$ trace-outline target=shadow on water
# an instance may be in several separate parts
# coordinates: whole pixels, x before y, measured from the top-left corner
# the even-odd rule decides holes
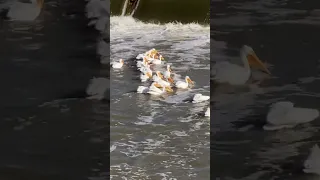
[[[88,21],[85,15],[85,1],[46,1],[44,10],[37,22],[31,24],[12,22],[1,19],[0,42],[3,46],[0,49],[1,58],[0,65],[1,86],[0,121],[0,142],[1,146],[0,153],[0,179],[72,179],[107,178],[107,156],[109,149],[108,143],[103,143],[107,138],[109,126],[107,120],[108,112],[101,113],[89,102],[84,99],[69,99],[73,98],[81,98],[85,96],[84,92],[90,79],[95,75],[100,66],[99,58],[96,54],[96,48],[98,33],[92,27],[87,27]],[[51,102],[44,106],[44,102]]]
[[[218,93],[211,92],[213,104],[211,128],[211,160],[211,167],[212,177],[224,179],[308,179],[312,177],[301,172],[302,166],[311,147],[319,140],[320,136],[318,132],[320,123],[318,119],[311,123],[300,125],[295,128],[272,132],[266,132],[262,128],[270,104],[282,100],[288,100],[293,102],[298,106],[319,109],[319,65],[320,56],[318,50],[320,43],[317,33],[320,29],[318,16],[320,7],[319,3],[308,1],[266,1],[259,0],[255,1],[212,1],[211,34],[211,55],[212,63],[223,61],[230,61],[238,63],[240,47],[245,44],[251,46],[259,57],[269,65],[272,73],[272,77],[264,81],[257,87],[244,92]]]

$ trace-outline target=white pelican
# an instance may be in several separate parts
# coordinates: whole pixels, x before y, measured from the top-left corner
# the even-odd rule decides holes
[[[282,101],[284,102],[278,102],[272,105],[270,110],[267,116],[267,124],[262,127],[266,130],[275,130],[286,127],[293,127],[298,124],[302,123],[306,123],[312,121],[318,117],[319,115],[319,111],[315,109],[300,108],[294,107],[293,103],[286,101]]]
[[[89,84],[86,90],[87,95],[89,95],[90,96],[86,99],[92,99],[101,100],[105,98],[105,93],[106,95],[109,88],[109,86],[110,80],[105,78],[95,78],[94,76],[94,78],[90,80]]]
[[[156,71],[156,75],[153,76],[153,80],[154,82],[158,82],[161,86],[166,86],[166,87],[170,86],[170,82],[168,82],[162,79],[164,78],[160,71]]]
[[[172,72],[170,64],[167,64],[166,71],[164,73],[164,77],[167,78],[171,77],[171,72]]]
[[[244,45],[240,51],[240,57],[244,65],[244,67],[242,67],[238,65],[229,63],[230,62],[224,62],[218,63],[215,65],[213,75],[214,73],[214,81],[218,82],[219,83],[227,83],[233,85],[240,85],[244,84],[249,80],[251,73],[250,65],[253,66],[259,66],[260,69],[269,74],[271,74],[270,72],[257,56],[251,47]]]
[[[149,87],[142,86],[138,86],[137,91],[137,93],[147,93],[149,91]]]
[[[148,93],[149,90],[151,86],[154,86],[160,88],[162,87],[158,85],[160,84],[158,84],[154,82],[153,82],[150,87],[142,86],[138,86],[137,91],[137,93]]]
[[[147,58],[144,57],[142,61],[137,61],[137,67],[139,68],[144,67],[148,65],[148,61]]]
[[[152,78],[152,71],[147,69],[143,69],[142,73],[140,75],[141,82],[145,82],[146,81],[150,78]]]
[[[318,145],[316,143],[312,148],[310,153],[307,159],[306,159],[304,163],[304,167],[303,171],[306,173],[310,173],[320,175],[320,150]]]
[[[168,63],[167,68],[168,69],[164,72],[164,76],[170,83],[174,83],[174,81],[172,77],[171,76],[172,70],[170,65]]]
[[[147,66],[143,66],[139,68],[137,69],[142,72],[150,70],[151,71],[150,65],[145,65]]]
[[[160,95],[166,92],[173,92],[172,88],[170,87],[166,87],[162,86],[162,90],[161,90],[156,86],[160,86],[159,84],[155,83],[154,85],[150,86],[149,91],[147,93],[154,95]]]
[[[31,4],[29,3],[24,3],[17,1],[13,2],[9,8],[7,15],[8,18],[12,20],[25,21],[32,21],[36,19],[39,15],[43,6],[44,2],[44,0],[31,0]]]
[[[210,107],[208,107],[205,113],[206,118],[207,117],[210,117]]]
[[[117,69],[123,68],[122,67],[124,63],[124,60],[122,59],[120,59],[119,62],[112,62],[111,65],[112,63],[112,68]]]
[[[151,61],[152,64],[156,64],[157,65],[162,64],[162,59],[164,59],[161,54],[159,57],[159,59],[155,58],[155,55],[153,55],[152,58],[147,59],[150,61]]]
[[[201,94],[195,94],[193,98],[192,104],[193,103],[197,103],[209,100],[210,98],[210,96],[205,96]]]
[[[177,89],[178,88],[185,89],[189,87],[189,83],[193,85],[195,83],[189,78],[191,77],[187,76],[185,77],[185,81],[177,81],[176,84]]]
[[[137,59],[142,59],[147,56],[151,57],[151,55],[157,53],[157,50],[154,48],[153,48],[148,51],[142,54],[138,54],[136,58]]]

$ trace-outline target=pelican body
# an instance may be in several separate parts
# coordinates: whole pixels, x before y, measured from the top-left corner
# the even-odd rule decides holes
[[[193,102],[192,100],[193,103],[197,103],[209,100],[210,98],[210,96],[205,96],[201,94],[195,94],[193,98]]]
[[[178,88],[185,89],[189,87],[189,84],[192,84],[193,86],[194,82],[189,78],[191,77],[187,76],[185,77],[185,81],[177,81],[176,84],[177,89]]]
[[[257,56],[251,47],[245,45],[241,48],[240,53],[240,57],[243,63],[244,67],[242,67],[238,65],[229,63],[230,62],[225,62],[217,63],[214,68],[213,70],[214,78],[213,78],[215,82],[222,83],[227,83],[233,85],[241,85],[246,83],[249,79],[251,75],[251,66],[256,66],[260,68],[262,70],[270,75],[271,74],[270,72]]]
[[[89,96],[88,99],[92,99],[101,100],[105,98],[105,95],[109,88],[109,83],[110,83],[108,79],[100,77],[101,78],[95,78],[94,76],[94,78],[90,80],[89,84],[86,90],[87,95]]]
[[[312,121],[318,117],[319,115],[319,111],[315,109],[302,108],[294,107],[293,103],[285,101],[281,102],[278,102],[272,105],[270,110],[267,116],[267,123],[263,128],[266,130],[275,130],[286,127],[292,127],[298,124],[305,123]]]
[[[123,59],[120,59],[119,62],[112,62],[111,65],[112,63],[112,68],[117,69],[119,69],[123,67],[124,61]]]
[[[174,91],[170,88],[172,87],[167,87],[163,86],[162,85],[162,90],[158,89],[161,87],[161,85],[157,83],[153,83],[150,87],[148,93],[154,95],[160,95],[166,92],[172,92]]]

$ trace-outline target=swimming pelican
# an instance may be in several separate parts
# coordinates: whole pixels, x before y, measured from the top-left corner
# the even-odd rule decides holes
[[[122,59],[120,59],[119,62],[112,62],[111,65],[112,63],[112,68],[117,69],[123,68],[122,67],[124,63],[124,60]]]
[[[137,93],[148,93],[148,92],[151,86],[155,86],[156,87],[161,88],[161,86],[155,82],[153,82],[150,86],[150,87],[142,86],[138,86],[137,91]]]
[[[193,103],[197,103],[209,100],[210,98],[210,96],[205,96],[201,94],[195,94],[193,98],[193,102],[192,100]]]
[[[171,76],[172,71],[171,66],[172,65],[167,64],[167,69],[164,73],[164,77],[168,79],[167,80],[171,83],[174,83],[174,81],[172,77]]]
[[[149,72],[152,74],[152,69],[151,71],[150,65],[146,65],[146,66],[138,68],[139,71],[142,72],[148,71]]]
[[[153,81],[158,82],[161,86],[165,86],[166,87],[170,86],[170,83],[162,79],[164,79],[164,78],[160,71],[156,71],[156,75],[153,76]]]
[[[320,149],[318,145],[316,143],[312,148],[310,153],[308,157],[305,161],[304,163],[304,167],[303,171],[306,173],[310,173],[320,175]]]
[[[144,67],[148,65],[148,61],[146,57],[144,57],[142,61],[137,61],[137,67],[139,68]]]
[[[157,52],[158,51],[154,48],[153,48],[148,51],[142,54],[138,54],[136,58],[137,59],[143,59],[145,57],[151,57],[152,54],[156,54]]]
[[[167,64],[166,71],[164,73],[164,77],[167,78],[171,77],[171,74],[172,70],[170,64]]]
[[[31,0],[31,4],[29,3],[24,3],[17,1],[14,2],[9,8],[7,15],[8,18],[12,20],[25,21],[32,21],[36,19],[39,15],[41,11],[42,7],[43,9],[44,0]]]
[[[185,81],[177,81],[176,84],[177,89],[178,88],[185,89],[189,87],[189,83],[193,85],[195,83],[189,78],[191,77],[187,76],[185,77]]]
[[[152,64],[156,64],[157,65],[162,64],[162,60],[163,58],[161,54],[159,57],[159,59],[155,58],[155,55],[153,55],[152,58],[149,58],[149,62],[150,60]]]
[[[152,78],[152,72],[149,68],[149,70],[147,69],[143,69],[142,73],[140,75],[141,82],[145,82],[146,81],[150,78]]]
[[[210,107],[208,107],[205,113],[206,118],[207,117],[210,117]]]
[[[272,105],[270,110],[267,116],[267,124],[262,127],[266,130],[275,130],[286,127],[293,127],[298,124],[302,123],[306,123],[312,121],[318,117],[319,115],[319,111],[315,109],[300,108],[294,107],[293,103],[286,101],[282,101],[284,102],[278,102]]]
[[[244,65],[244,67],[242,67],[238,65],[229,63],[230,62],[225,62],[217,63],[214,68],[214,81],[218,82],[219,83],[227,83],[233,85],[240,85],[244,84],[249,80],[251,73],[250,65],[253,66],[257,66],[262,70],[270,75],[271,74],[270,72],[257,56],[251,47],[244,45],[240,51],[240,57]]]
[[[101,100],[105,98],[105,94],[108,94],[108,89],[111,87],[109,86],[110,80],[105,78],[99,77],[101,78],[95,78],[94,76],[94,78],[90,80],[89,84],[86,90],[87,95],[89,95],[90,96],[86,98],[88,99],[92,99]]]
[[[154,95],[160,95],[166,92],[173,92],[172,88],[170,87],[166,87],[162,86],[162,90],[161,90],[156,86],[160,86],[160,84],[156,84],[158,83],[155,84],[151,86],[150,87],[148,92],[147,93]]]

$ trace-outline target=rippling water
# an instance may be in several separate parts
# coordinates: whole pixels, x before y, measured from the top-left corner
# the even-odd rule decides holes
[[[267,179],[308,179],[314,177],[302,173],[301,168],[304,161],[307,157],[310,148],[319,141],[319,118],[313,122],[298,126],[292,129],[284,129],[272,132],[263,131],[262,126],[264,122],[269,105],[274,102],[281,100],[290,100],[299,106],[319,109],[319,73],[320,57],[318,49],[320,42],[317,34],[320,30],[319,23],[319,16],[320,8],[319,4],[308,1],[289,1],[257,0],[255,1],[212,1],[213,15],[211,19],[211,47],[213,61],[239,61],[239,50],[242,45],[246,44],[252,47],[260,58],[268,63],[273,76],[264,80],[259,86],[253,85],[241,90],[236,89],[227,92],[218,88],[213,90],[212,101],[213,105],[212,110],[211,139],[211,167],[212,177],[223,179]]]
[[[126,61],[122,70],[111,70],[111,101],[110,142],[114,149],[110,155],[110,173],[112,178],[117,179],[123,178],[134,179],[168,179],[172,178],[181,179],[209,179],[209,136],[210,120],[202,115],[208,106],[208,102],[196,104],[184,102],[197,92],[209,95],[210,89],[209,75],[210,65],[210,51],[209,26],[204,26],[197,24],[185,24],[177,23],[157,24],[142,22],[131,17],[121,17],[113,16],[110,21],[111,25],[110,35],[111,39],[111,61],[118,61],[121,57]],[[178,91],[174,94],[161,97],[154,97],[147,94],[139,94],[135,92],[138,86],[150,83],[141,83],[134,61],[135,56],[152,48],[159,50],[172,66],[173,71],[180,74],[182,79],[186,74],[197,83],[191,91]],[[164,70],[166,66],[161,66],[156,69]]]

